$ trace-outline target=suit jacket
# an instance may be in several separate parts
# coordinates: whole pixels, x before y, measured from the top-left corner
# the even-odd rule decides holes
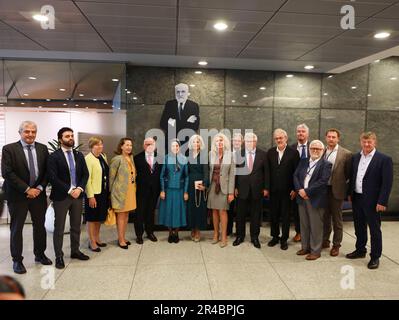
[[[234,194],[235,182],[235,164],[233,160],[232,152],[228,151],[225,151],[221,165],[220,174],[220,184],[222,193],[226,194]],[[214,166],[217,161],[218,156],[215,152],[211,151],[209,156],[210,162],[209,179],[211,185],[212,179]]]
[[[392,188],[393,178],[393,167],[392,158],[377,151],[376,151],[368,167],[363,179],[362,186],[362,190],[364,201],[370,206],[374,208],[378,204],[385,206],[388,205],[389,196]],[[360,152],[353,156],[352,161],[352,168],[350,184],[350,193],[352,196],[355,191],[357,172],[361,156]]]
[[[189,179],[188,170],[188,163],[187,158],[180,154],[178,154],[177,159],[177,164],[176,161],[176,157],[168,154],[165,157],[164,165],[163,164],[160,176],[160,181],[161,191],[165,191],[169,188],[176,189],[182,189],[186,192],[188,192]],[[176,170],[176,165],[179,165],[179,170]]]
[[[289,146],[295,150],[297,150],[298,153],[300,158],[301,155],[301,153],[300,155],[297,149],[298,143],[298,142],[295,143]],[[308,157],[306,158],[309,158],[310,154],[309,147],[310,142],[308,139],[307,146],[307,155]]]
[[[145,198],[149,192],[150,188],[152,187],[153,192],[159,195],[160,191],[160,173],[163,166],[157,162],[153,163],[153,171],[151,172],[150,168],[146,160],[144,151],[136,155],[134,158],[137,174],[136,180],[137,186],[137,196]],[[154,162],[156,158],[156,154],[154,154]]]
[[[98,160],[91,152],[86,155],[85,159],[89,174],[89,176],[85,191],[88,198],[92,198],[96,194],[100,194],[102,190],[102,183],[103,177],[102,168],[99,160]],[[107,159],[105,154],[101,154],[100,156],[104,159],[107,164]]]
[[[285,150],[282,158],[279,165],[278,160],[278,154],[277,147],[270,148],[267,153],[267,157],[269,172],[267,182],[267,188],[270,192],[274,193],[278,192],[288,194],[293,190],[295,190],[293,177],[296,169],[299,163],[300,158],[297,150],[287,146]]]
[[[52,188],[50,196],[50,199],[54,201],[61,201],[67,198],[71,183],[69,168],[67,161],[63,152],[61,148],[49,155],[47,164],[48,172],[48,178]],[[75,160],[76,178],[76,187],[81,187],[84,191],[87,184],[89,174],[85,160],[85,159],[82,153],[75,150],[73,150],[73,155]],[[83,195],[83,191],[80,196],[81,198]]]
[[[6,199],[11,202],[16,201],[27,200],[25,192],[29,186],[30,176],[28,163],[23,148],[22,143],[19,141],[4,146],[2,150],[2,161],[1,165],[2,175],[5,180],[3,184],[3,188],[5,193]],[[42,185],[43,191],[40,195],[40,197],[46,197],[45,189],[48,183],[47,178],[47,160],[49,155],[47,146],[41,143],[35,142],[35,146],[37,158],[38,170],[38,177],[33,186],[35,188]]]
[[[248,199],[251,190],[251,195],[252,199],[259,199],[263,197],[263,190],[268,188],[267,184],[269,172],[267,157],[267,153],[260,148],[256,148],[256,152],[252,171],[245,174],[239,174],[238,170],[243,171],[248,167],[245,155],[245,149],[243,149],[241,155],[246,161],[242,164],[236,164],[237,171],[236,180],[236,189],[238,189],[238,199]]]
[[[171,118],[176,120],[175,126],[176,132],[176,136],[172,136],[171,138],[176,138],[180,130],[185,129],[191,129],[196,132],[198,130],[200,121],[199,111],[199,107],[197,103],[188,99],[185,104],[181,115],[181,119],[179,119],[178,110],[178,103],[176,99],[166,102],[161,118],[160,123],[160,127],[166,132],[164,133],[172,132],[173,127],[168,124],[168,119]],[[197,120],[193,123],[187,121],[192,115],[196,116]],[[165,140],[169,140],[168,136]]]
[[[324,208],[327,206],[328,182],[331,174],[331,170],[332,164],[326,160],[322,158],[317,162],[307,188],[306,187],[305,191],[310,200],[312,207],[317,208]],[[309,165],[309,158],[301,160],[294,174],[294,181],[295,191],[299,191],[300,189],[304,189],[304,183],[307,172]],[[303,204],[304,201],[302,197],[298,195],[296,198],[298,204]]]
[[[338,146],[336,158],[333,168],[332,167],[331,182],[332,192],[335,199],[340,200],[344,200],[347,196],[349,184],[351,168],[352,164],[352,153],[348,150],[340,146]]]

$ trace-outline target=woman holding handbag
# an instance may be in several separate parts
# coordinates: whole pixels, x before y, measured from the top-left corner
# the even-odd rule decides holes
[[[187,158],[180,153],[180,142],[175,138],[171,143],[171,152],[165,156],[165,159],[160,176],[161,190],[160,194],[159,217],[159,223],[168,227],[169,231],[168,243],[179,243],[179,237],[178,232],[180,227],[187,225],[186,208],[186,202],[188,199],[188,182],[189,184]]]
[[[118,244],[120,248],[127,249],[131,243],[126,240],[126,230],[128,222],[128,216],[130,212],[136,209],[136,186],[135,182],[136,176],[136,170],[132,153],[133,140],[130,138],[122,138],[119,142],[115,152],[116,156],[111,160],[110,167],[110,178],[111,206],[116,215],[116,220],[118,235]]]
[[[204,146],[204,141],[200,135],[193,135],[189,140],[188,144],[189,150],[188,166],[189,182],[189,187],[188,191],[189,197],[187,208],[187,224],[191,230],[191,239],[196,242],[200,242],[200,230],[206,230],[207,224],[207,193],[206,189],[209,184],[209,173],[207,157],[208,157],[207,153],[202,153]]]

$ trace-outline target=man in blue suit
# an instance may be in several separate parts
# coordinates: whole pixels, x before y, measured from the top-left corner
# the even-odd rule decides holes
[[[297,252],[297,255],[306,255],[307,260],[317,260],[321,255],[323,236],[323,223],[324,211],[327,206],[328,183],[331,173],[332,164],[323,158],[324,144],[319,140],[313,140],[310,144],[309,148],[310,154],[310,158],[305,158],[301,160],[294,174],[294,187],[298,195],[297,200],[300,219],[301,237],[301,241],[302,249]]]
[[[350,198],[352,202],[353,213],[355,232],[357,238],[355,251],[346,255],[348,259],[364,258],[366,256],[367,232],[367,225],[369,226],[371,237],[371,259],[368,265],[368,269],[377,269],[379,265],[379,261],[382,251],[381,212],[386,212],[389,196],[391,191],[393,180],[393,165],[391,157],[378,152],[376,149],[377,138],[375,132],[364,132],[360,137],[360,142],[362,151],[353,156],[352,161],[352,171],[350,185]]]

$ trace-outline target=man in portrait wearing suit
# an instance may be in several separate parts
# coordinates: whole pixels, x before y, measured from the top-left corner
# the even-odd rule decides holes
[[[297,142],[291,145],[292,148],[297,150],[299,154],[301,160],[309,158],[309,145],[308,141],[309,137],[309,127],[304,123],[298,125],[296,129]],[[292,213],[294,218],[294,222],[296,234],[293,239],[294,242],[301,242],[300,224],[300,220],[299,216],[298,207],[296,200],[293,200],[292,205]]]
[[[333,128],[326,130],[326,140],[327,146],[324,155],[324,159],[328,161],[332,164],[332,173],[328,183],[328,204],[325,210],[323,240],[323,248],[330,248],[330,240],[329,240],[332,230],[334,230],[333,241],[333,245],[329,255],[334,256],[338,256],[343,236],[343,228],[342,205],[344,200],[347,196],[350,174],[352,158],[352,153],[338,144],[341,135],[339,130]]]
[[[197,103],[188,99],[189,93],[189,88],[187,84],[181,83],[175,86],[175,99],[166,102],[160,121],[160,126],[163,130],[166,136],[165,139],[165,154],[169,153],[170,141],[177,138],[180,132],[183,133],[185,129],[190,129],[196,133],[200,125],[199,107]],[[189,134],[183,138],[185,139],[179,139],[182,146],[187,142],[193,133],[186,132]]]
[[[246,213],[250,211],[250,231],[251,241],[256,248],[261,248],[259,237],[262,213],[262,204],[263,198],[268,196],[267,186],[268,172],[266,152],[257,147],[257,136],[253,133],[246,133],[244,137],[245,149],[241,151],[245,161],[242,165],[236,165],[236,176],[235,195],[237,198],[237,207],[236,230],[237,236],[232,246],[237,246],[244,242],[245,236]]]
[[[153,232],[154,230],[154,218],[155,210],[160,193],[160,179],[161,165],[156,161],[157,157],[156,152],[156,143],[154,139],[149,137],[144,140],[143,151],[135,156],[134,160],[137,172],[136,182],[137,188],[137,206],[134,219],[134,224],[136,236],[136,242],[139,244],[143,244],[143,234],[145,230],[148,240],[155,242],[158,241]]]
[[[287,132],[281,129],[276,129],[273,134],[276,146],[268,150],[267,155],[269,174],[267,183],[270,196],[271,210],[271,234],[272,238],[267,245],[271,248],[279,243],[282,250],[287,250],[288,246],[287,241],[289,236],[290,222],[290,215],[291,203],[296,195],[293,180],[293,176],[299,162],[299,155],[297,151],[287,145],[288,137]],[[281,238],[280,235],[280,218],[282,227]]]
[[[70,232],[71,254],[71,259],[88,260],[88,256],[79,251],[80,243],[81,221],[83,205],[83,193],[86,186],[89,174],[83,154],[73,149],[75,143],[73,130],[64,126],[57,132],[58,140],[60,144],[60,148],[51,154],[48,159],[48,178],[52,187],[50,197],[53,202],[55,215],[53,241],[56,259],[56,268],[63,269],[65,266],[63,258],[64,254],[62,250],[66,217],[69,211],[70,223]]]
[[[45,265],[51,265],[52,261],[45,256],[46,244],[45,215],[47,207],[46,192],[47,181],[46,172],[48,153],[48,148],[43,144],[35,142],[37,131],[37,127],[35,123],[31,121],[23,121],[19,127],[20,141],[3,146],[1,167],[4,180],[3,188],[5,192],[7,202],[11,218],[10,248],[13,261],[13,269],[15,273],[20,274],[26,273],[26,269],[22,262],[23,258],[22,254],[23,250],[23,236],[22,234],[28,210],[30,213],[33,225],[33,235],[35,262]]]
[[[377,269],[379,266],[379,259],[382,253],[381,213],[386,211],[393,181],[393,167],[392,158],[376,150],[377,138],[375,132],[364,132],[360,137],[361,151],[353,156],[352,161],[352,170],[350,182],[350,189],[356,238],[356,250],[346,255],[348,259],[364,258],[366,256],[367,232],[367,225],[369,226],[371,238],[371,258],[368,264],[368,269]]]

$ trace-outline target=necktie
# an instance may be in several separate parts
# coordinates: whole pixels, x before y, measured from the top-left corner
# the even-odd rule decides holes
[[[27,145],[28,154],[29,164],[29,172],[30,176],[29,185],[31,188],[35,183],[36,179],[36,175],[34,163],[33,155],[31,147],[32,147],[31,145]]]
[[[147,159],[148,164],[150,168],[151,174],[153,170],[152,171],[153,165],[152,157],[150,154]]]
[[[252,172],[253,168],[254,159],[253,158],[254,154],[253,156],[253,152],[249,152],[249,160],[248,164],[249,172]]]
[[[67,153],[69,165],[69,168],[71,179],[72,184],[75,188],[76,186],[76,170],[75,165],[73,159],[72,151],[70,150],[68,150]]]
[[[301,147],[302,148],[301,155],[301,159],[303,159],[307,158],[306,156],[306,152],[305,147],[307,146],[303,144]]]
[[[178,109],[179,119],[181,119],[182,107],[182,103],[179,103]]]

